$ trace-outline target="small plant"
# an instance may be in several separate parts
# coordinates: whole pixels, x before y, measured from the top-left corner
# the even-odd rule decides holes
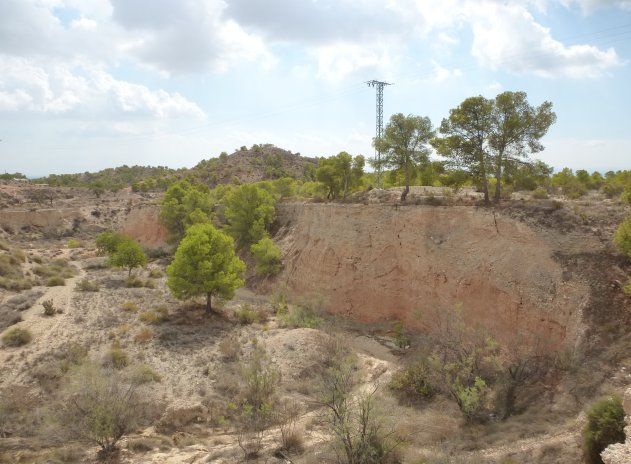
[[[164,306],[159,306],[149,311],[144,311],[139,314],[139,319],[143,322],[151,324],[159,324],[165,322],[169,319],[168,308]]]
[[[97,282],[89,280],[88,278],[84,278],[78,282],[76,288],[78,291],[87,292],[98,292],[99,290],[99,285]]]
[[[153,339],[154,333],[152,329],[148,327],[142,327],[136,334],[134,337],[134,341],[137,343],[142,344],[147,344]]]
[[[424,361],[418,361],[396,372],[393,376],[389,384],[389,388],[397,392],[414,401],[429,399],[437,392],[430,382],[430,375],[429,368]]]
[[[46,286],[50,287],[59,286],[65,286],[65,280],[63,277],[59,276],[55,276],[49,278],[46,283]]]
[[[130,276],[126,279],[125,284],[126,288],[140,288],[144,286],[144,281],[140,277],[134,276]]]
[[[394,324],[393,329],[393,336],[396,346],[401,349],[405,349],[409,347],[409,340],[406,334],[403,322],[399,321]]]
[[[148,277],[154,279],[160,278],[164,276],[164,273],[159,269],[152,268],[149,272]]]
[[[252,308],[252,306],[246,303],[241,305],[237,310],[235,310],[234,314],[238,322],[244,325],[248,325],[253,323],[258,322],[259,318],[257,311]]]
[[[162,377],[149,366],[145,364],[141,364],[134,367],[131,374],[131,378],[134,383],[140,384],[144,384],[154,382],[161,382]]]
[[[123,369],[129,365],[129,359],[127,353],[121,349],[117,343],[114,343],[110,349],[105,356],[103,365],[110,366],[115,369]]]
[[[56,310],[54,306],[53,301],[54,300],[50,299],[42,302],[42,305],[44,309],[44,314],[47,316],[53,316],[56,314]]]
[[[70,249],[74,249],[79,248],[84,246],[82,242],[80,240],[74,239],[70,239],[67,243],[67,247]]]
[[[533,199],[547,199],[549,198],[548,191],[543,187],[537,187],[532,193],[531,195]]]
[[[2,338],[3,343],[7,346],[16,347],[22,346],[28,343],[32,340],[32,336],[30,332],[26,329],[19,327],[13,327],[6,331]]]
[[[239,341],[237,336],[233,335],[229,335],[221,340],[218,347],[219,351],[222,355],[225,360],[230,361],[234,361],[238,359],[241,353],[241,344]]]
[[[139,306],[135,303],[130,301],[124,303],[121,307],[122,310],[126,312],[132,312],[136,313],[140,310]]]
[[[323,320],[310,308],[301,306],[291,306],[286,314],[281,315],[281,319],[285,326],[293,328],[311,328],[315,329],[321,326]]]
[[[587,423],[582,433],[583,439],[583,447],[586,459],[589,464],[603,464],[600,454],[608,445],[616,443],[623,443],[625,440],[624,428],[625,424],[624,419],[624,411],[621,398],[617,396],[613,396],[601,400],[594,404],[587,412]]]

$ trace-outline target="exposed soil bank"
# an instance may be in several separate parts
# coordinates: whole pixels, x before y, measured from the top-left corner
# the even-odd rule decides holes
[[[296,295],[320,294],[325,298],[331,311],[362,321],[371,322],[401,320],[407,327],[423,329],[434,324],[437,311],[461,306],[466,320],[483,324],[504,342],[520,337],[541,338],[555,345],[572,346],[578,342],[583,331],[582,310],[589,300],[589,287],[584,282],[571,279],[555,256],[558,246],[523,223],[490,210],[468,207],[314,204],[285,204],[279,211],[285,268],[279,279]]]

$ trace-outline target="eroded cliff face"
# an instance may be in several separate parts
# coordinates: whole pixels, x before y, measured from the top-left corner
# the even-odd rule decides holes
[[[409,328],[426,329],[435,322],[437,311],[461,306],[466,321],[482,323],[502,341],[536,337],[559,347],[576,344],[582,332],[581,312],[589,298],[589,288],[583,283],[566,279],[561,264],[554,259],[555,250],[550,242],[523,223],[488,210],[468,207],[314,204],[282,205],[279,216],[285,267],[280,278],[296,296],[318,294],[324,297],[330,311],[366,322],[401,320]]]

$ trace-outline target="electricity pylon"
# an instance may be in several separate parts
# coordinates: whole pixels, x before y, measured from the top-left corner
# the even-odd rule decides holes
[[[383,90],[386,85],[393,85],[384,81],[371,80],[366,82],[369,87],[376,87],[376,139],[380,139],[383,135]],[[377,188],[381,188],[381,152],[375,148],[376,174]]]

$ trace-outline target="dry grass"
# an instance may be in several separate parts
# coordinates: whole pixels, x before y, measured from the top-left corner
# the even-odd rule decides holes
[[[134,336],[134,341],[139,344],[147,344],[153,340],[154,334],[154,330],[149,327],[141,327],[138,331]]]

